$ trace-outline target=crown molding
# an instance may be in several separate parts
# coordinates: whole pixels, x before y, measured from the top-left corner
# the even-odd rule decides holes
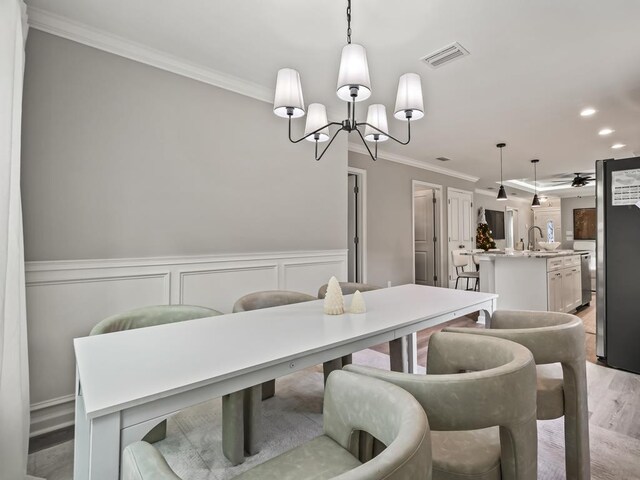
[[[480,178],[474,176],[450,169],[434,165],[408,157],[378,150],[378,159],[383,159],[389,161],[406,165],[425,170],[461,179],[476,183]],[[369,155],[365,146],[353,143],[349,143],[348,146],[349,151],[366,155]]]
[[[186,61],[175,56],[146,46],[49,12],[41,9],[28,6],[28,23],[32,28],[148,65],[167,71],[268,103],[272,103],[274,90],[252,82],[194,63]]]

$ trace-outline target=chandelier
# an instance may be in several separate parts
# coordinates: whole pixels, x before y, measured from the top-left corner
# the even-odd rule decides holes
[[[339,99],[347,102],[347,118],[341,122],[328,122],[325,105],[313,103],[308,106],[304,135],[298,139],[292,139],[292,119],[305,116],[305,109],[299,71],[289,68],[278,70],[274,103],[274,115],[288,119],[288,129],[289,139],[293,144],[305,140],[315,142],[315,159],[319,161],[340,132],[356,132],[362,141],[372,159],[376,161],[378,153],[378,143],[389,139],[406,146],[411,140],[411,120],[418,120],[424,116],[423,100],[420,75],[413,73],[404,73],[399,80],[394,115],[396,119],[407,122],[407,141],[402,141],[389,134],[385,105],[379,104],[369,105],[366,123],[356,121],[356,103],[368,99],[372,93],[366,51],[362,45],[351,43],[351,0],[348,0],[346,15],[347,19],[347,44],[342,51],[336,93]],[[319,153],[319,144],[328,141],[327,145]],[[332,135],[329,130],[332,126],[339,127]],[[367,142],[373,143],[373,153]]]

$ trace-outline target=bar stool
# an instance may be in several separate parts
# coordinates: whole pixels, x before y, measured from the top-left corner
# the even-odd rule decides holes
[[[464,267],[468,265],[469,261],[468,256],[462,254],[468,251],[464,249],[456,249],[452,251],[452,261],[455,268],[457,277],[456,280],[455,289],[459,288],[458,287],[458,283],[461,278],[466,280],[466,290],[469,290],[469,280],[473,278],[475,282],[474,286],[474,290],[478,288],[479,282],[479,272],[477,271],[469,272],[464,270]]]

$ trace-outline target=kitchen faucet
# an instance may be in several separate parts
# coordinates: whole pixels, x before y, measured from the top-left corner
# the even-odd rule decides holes
[[[527,237],[529,242],[528,249],[530,250],[534,250],[535,246],[535,234],[532,243],[531,239],[531,234],[532,230],[536,229],[538,230],[540,234],[540,238],[543,239],[543,234],[541,228],[537,226],[533,226],[528,229]]]

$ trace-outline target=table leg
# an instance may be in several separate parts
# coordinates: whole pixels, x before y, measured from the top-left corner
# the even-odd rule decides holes
[[[89,458],[90,428],[86,415],[83,398],[81,394],[81,387],[78,379],[76,382],[75,413],[74,446],[74,473],[73,478],[76,480],[87,480],[89,472]]]
[[[120,412],[116,412],[111,414],[95,418],[90,421],[89,446],[89,479],[94,480],[112,480],[120,478]]]

